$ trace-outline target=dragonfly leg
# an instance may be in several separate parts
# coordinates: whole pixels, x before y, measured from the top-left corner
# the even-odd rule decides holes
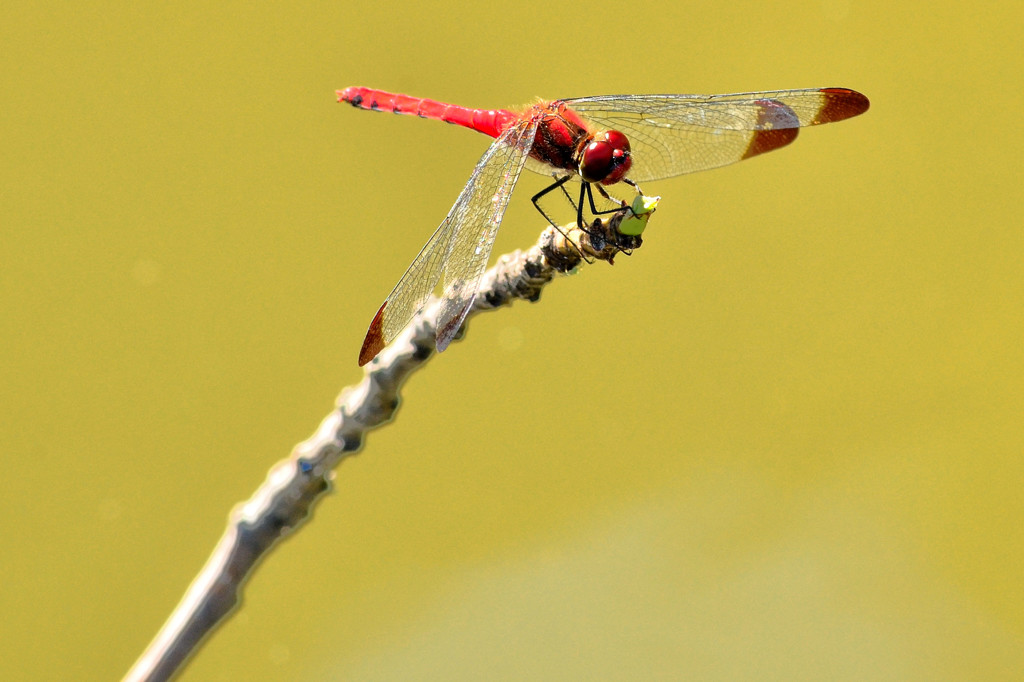
[[[622,182],[634,188],[638,195],[643,195],[643,192],[637,183],[627,178],[622,178]]]
[[[565,186],[565,184],[561,184],[560,188],[563,195],[570,204],[575,211],[577,208],[577,203],[572,196],[568,191]],[[557,174],[554,174],[553,177],[558,178]]]
[[[613,203],[618,204],[616,208],[600,211],[599,212],[594,203],[593,194],[588,185],[588,194],[591,210],[594,215],[613,213],[629,206],[626,202],[620,199],[610,196],[605,189],[601,185],[597,185],[598,192],[601,194],[603,198]]]
[[[630,186],[636,191],[639,196],[645,196],[642,190],[637,183],[627,178],[623,178],[621,181]],[[628,249],[622,249],[620,250],[628,256],[632,255],[632,250]],[[623,201],[624,208],[627,204]]]
[[[589,200],[591,211],[595,215],[614,213],[625,208],[630,208],[629,204],[623,200],[619,199],[608,194],[606,190],[600,184],[596,185],[598,191],[605,200],[618,205],[616,208],[600,211],[596,208],[592,192],[589,184],[585,184]],[[627,256],[632,255],[632,249],[627,249],[620,246],[616,246],[617,251],[626,254]],[[624,180],[629,184],[639,191],[639,189],[632,181]],[[581,205],[583,199],[581,194]]]
[[[569,181],[572,177],[567,175],[556,179],[556,181],[533,196],[531,200],[535,207],[548,222],[554,227],[558,227],[554,220],[546,213],[539,203],[540,199],[554,190],[560,188],[565,192],[564,187],[565,183]]]
[[[581,187],[581,191],[579,201],[575,200],[565,187],[565,182],[558,184],[558,185],[563,195],[577,213],[577,224],[582,230],[587,231],[583,221],[582,211],[584,194],[585,187]],[[553,174],[554,178],[558,179],[558,174]]]
[[[556,189],[560,189],[577,209],[577,224],[581,229],[585,230],[582,220],[582,194],[578,208],[566,190],[564,186],[573,176],[567,175],[560,178],[557,178],[555,182],[533,196],[531,200],[535,207],[548,222],[555,229],[570,243],[584,261],[590,263],[591,261],[556,222],[543,210],[539,204],[539,200],[546,195]]]

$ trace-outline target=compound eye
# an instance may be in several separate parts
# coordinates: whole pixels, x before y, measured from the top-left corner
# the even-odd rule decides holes
[[[621,181],[631,166],[630,144],[625,135],[619,131],[609,130],[594,135],[582,152],[579,167],[580,174],[585,182],[611,185]]]

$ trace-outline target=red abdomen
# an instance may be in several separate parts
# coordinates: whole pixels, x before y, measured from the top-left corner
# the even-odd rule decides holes
[[[361,87],[350,87],[336,93],[340,102],[346,102],[362,109],[412,115],[439,120],[469,128],[496,138],[510,125],[520,118],[510,111],[473,109],[439,102],[433,100]]]

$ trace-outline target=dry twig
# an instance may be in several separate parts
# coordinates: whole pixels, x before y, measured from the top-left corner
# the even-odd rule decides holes
[[[435,324],[442,300],[433,298],[394,342],[366,367],[364,378],[358,385],[344,389],[336,400],[336,406],[310,438],[296,446],[289,457],[273,465],[265,481],[249,500],[236,506],[229,515],[229,524],[209,559],[155,638],[124,679],[129,680],[168,680],[176,673],[204,640],[240,603],[240,589],[260,560],[283,537],[297,529],[311,513],[314,503],[330,490],[335,466],[361,449],[365,433],[392,420],[400,403],[399,390],[407,378],[433,355]],[[657,200],[638,197],[633,209],[624,208],[608,218],[595,221],[585,232],[576,226],[562,233],[549,226],[531,249],[504,255],[486,274],[466,323],[476,313],[509,304],[517,298],[538,301],[542,288],[558,274],[570,271],[585,259],[612,261],[618,253],[640,247],[640,233]]]

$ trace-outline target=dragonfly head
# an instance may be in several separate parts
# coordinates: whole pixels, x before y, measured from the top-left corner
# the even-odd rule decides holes
[[[579,173],[585,182],[611,185],[621,181],[629,170],[632,162],[629,141],[623,133],[615,130],[608,130],[596,134],[590,138],[579,153],[578,165]]]

